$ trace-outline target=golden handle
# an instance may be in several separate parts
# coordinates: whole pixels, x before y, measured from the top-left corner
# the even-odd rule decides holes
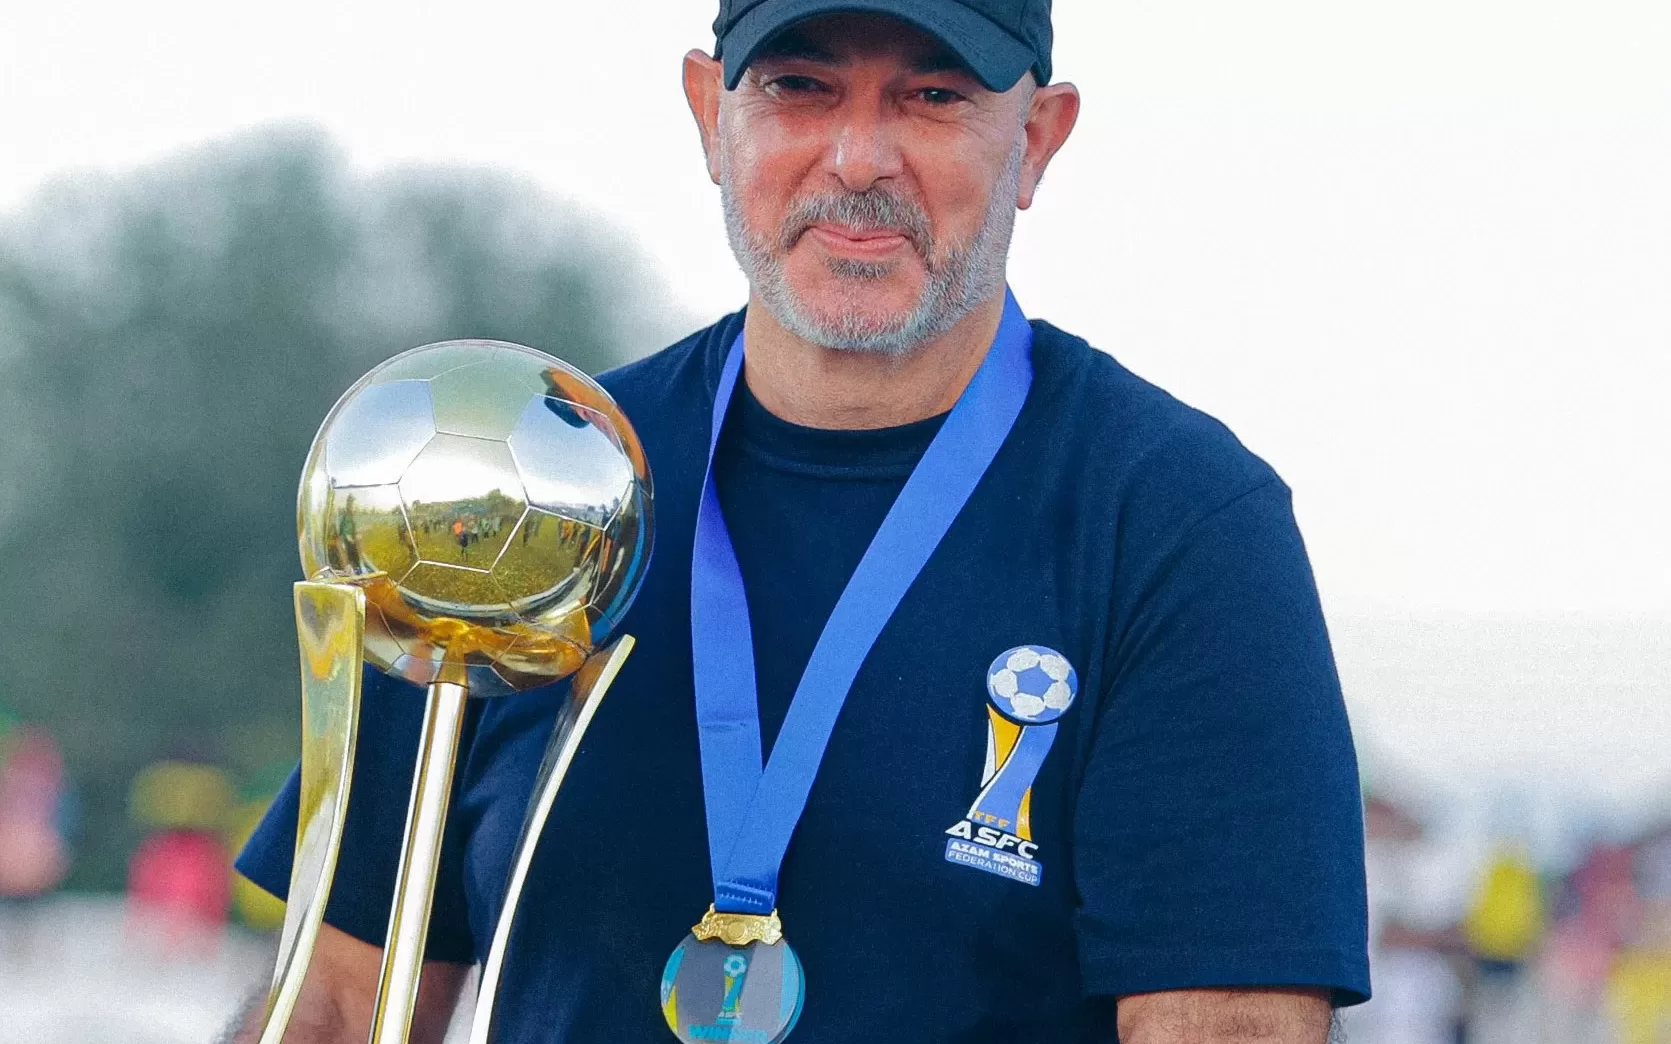
[[[516,913],[537,844],[558,792],[583,736],[603,698],[634,647],[635,639],[628,634],[587,660],[575,676],[568,699],[558,713],[534,786],[533,795],[525,816],[489,954],[483,966],[468,1044],[487,1044],[492,1039],[494,1007],[505,956]]]
[[[301,582],[294,585],[294,604],[300,649],[303,728],[297,835],[278,960],[267,1002],[260,1044],[280,1044],[298,999],[326,907],[344,830],[356,746],[362,678],[365,601],[361,588],[346,584]]]

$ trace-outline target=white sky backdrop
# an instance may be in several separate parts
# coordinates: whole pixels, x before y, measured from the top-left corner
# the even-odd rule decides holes
[[[1085,336],[1145,376],[1224,419],[1291,482],[1335,629],[1356,719],[1370,748],[1422,769],[1482,777],[1530,770],[1590,780],[1619,797],[1671,793],[1671,412],[1671,5],[1661,0],[1263,0],[1057,0],[1057,73],[1085,92],[1083,120],[1018,232],[1011,279],[1027,310]],[[744,298],[677,81],[686,48],[710,45],[711,0],[446,4],[301,0],[260,6],[205,0],[0,2],[0,210],[65,168],[122,168],[266,120],[321,123],[368,169],[411,159],[513,168],[612,219],[660,263],[677,300],[661,303],[670,325],[715,317]]]

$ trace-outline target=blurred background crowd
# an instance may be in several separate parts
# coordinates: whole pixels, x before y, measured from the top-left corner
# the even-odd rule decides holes
[[[1398,5],[1057,0],[1057,65],[1087,96],[1080,127],[1018,231],[1010,270],[1022,303],[1225,421],[1291,483],[1328,614],[1364,771],[1376,999],[1344,1017],[1351,1044],[1671,1044],[1671,478],[1665,389],[1671,386],[1671,7],[1658,0],[1409,0]],[[293,491],[310,438],[337,395],[373,364],[414,345],[466,335],[533,344],[595,372],[655,349],[741,303],[743,291],[677,87],[677,55],[706,42],[712,4],[659,0],[596,7],[485,0],[468,10],[379,1],[297,0],[282,10],[201,0],[58,0],[0,14],[0,1044],[203,1044],[270,971],[279,906],[230,872],[230,857],[287,775],[300,746],[296,646],[287,587],[297,576]],[[621,47],[560,48],[576,35]]]

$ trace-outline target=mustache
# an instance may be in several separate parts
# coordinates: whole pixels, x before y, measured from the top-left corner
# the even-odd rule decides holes
[[[782,250],[790,249],[811,226],[822,223],[840,224],[861,232],[893,232],[905,236],[923,258],[932,256],[933,241],[927,216],[920,206],[907,197],[882,189],[873,188],[859,193],[828,193],[803,199],[795,205],[785,220],[779,245]]]

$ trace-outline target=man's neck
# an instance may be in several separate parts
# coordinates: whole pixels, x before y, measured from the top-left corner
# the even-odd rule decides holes
[[[1006,297],[1001,289],[946,333],[901,355],[828,349],[812,344],[784,329],[759,301],[752,296],[745,323],[747,358],[744,375],[748,387],[758,401],[779,418],[804,426],[828,429],[871,429],[897,426],[943,413],[951,409],[981,364],[997,333]]]

